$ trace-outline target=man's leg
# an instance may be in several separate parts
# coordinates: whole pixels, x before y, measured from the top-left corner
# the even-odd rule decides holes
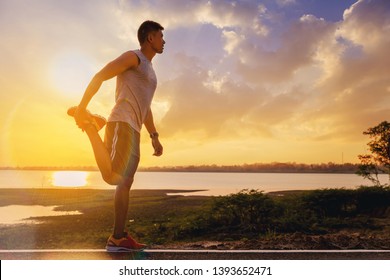
[[[133,180],[129,180],[125,183],[121,184],[117,186],[115,194],[115,208],[114,231],[112,235],[108,239],[106,247],[107,251],[112,252],[125,250],[128,251],[137,250],[141,250],[146,249],[147,245],[138,242],[131,237],[126,231],[126,223],[128,215],[129,196],[129,192],[131,188],[131,184]]]
[[[93,149],[94,154],[98,167],[105,182],[111,185],[119,185],[122,181],[122,177],[120,174],[113,172],[112,164],[110,154],[105,144],[98,133],[99,130],[106,125],[106,120],[102,117],[98,115],[93,115],[87,110],[87,115],[89,116],[89,120],[87,120],[83,123],[78,125],[82,130],[86,132],[88,136]],[[66,111],[69,116],[75,117],[78,106],[73,106]]]
[[[125,184],[121,184],[116,187],[114,202],[115,213],[114,222],[114,227],[113,236],[117,239],[124,237],[125,230],[128,212],[129,198],[129,193],[131,186],[132,181],[131,183],[130,181],[130,185]]]
[[[111,158],[106,146],[102,140],[95,126],[91,125],[85,125],[84,129],[88,136],[94,152],[95,159],[104,181],[111,185],[117,185],[122,183],[122,176],[112,171],[112,167]]]
[[[129,156],[127,160],[126,166],[126,170],[124,174],[124,178],[122,183],[117,186],[115,194],[115,217],[114,230],[113,234],[115,238],[123,237],[125,230],[127,220],[129,200],[129,193],[134,180],[134,177],[137,170],[140,159],[139,152],[139,134],[136,133],[131,129],[130,133],[125,136],[129,139],[127,147],[131,149],[129,149]]]
[[[125,250],[139,250],[145,248],[146,245],[136,242],[126,231],[126,224],[128,217],[129,194],[134,178],[135,173],[137,169],[140,158],[139,146],[140,142],[140,135],[126,123],[109,123],[106,129],[106,141],[105,141],[112,159],[113,170],[122,170],[123,178],[122,182],[116,188],[114,200],[114,208],[115,212],[113,233],[108,240],[106,248],[110,251]]]
[[[122,238],[125,231],[125,227],[127,219],[129,199],[129,194],[134,178],[135,173],[137,169],[140,158],[140,153],[139,149],[140,141],[140,135],[129,124],[122,122],[109,122],[106,127],[105,142],[100,141],[100,144],[105,146],[106,153],[103,154],[101,160],[105,160],[110,161],[110,167],[118,174],[122,174],[121,178],[123,178],[117,185],[114,200],[114,208],[115,212],[113,236],[117,239]],[[94,133],[91,133],[91,137],[95,137]],[[102,165],[102,169],[108,167]]]

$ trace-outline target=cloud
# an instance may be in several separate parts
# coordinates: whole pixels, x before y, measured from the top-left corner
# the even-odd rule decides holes
[[[173,135],[182,132],[199,132],[205,137],[214,137],[224,135],[236,129],[233,128],[224,130],[229,122],[243,122],[241,119],[252,107],[257,105],[264,96],[250,88],[224,79],[220,83],[217,88],[210,84],[213,79],[212,73],[199,66],[196,58],[181,55],[173,62],[183,65],[182,75],[172,80],[161,85],[158,98],[168,100],[170,109],[162,119],[160,125],[166,135]],[[204,82],[209,80],[209,84]]]
[[[292,5],[296,4],[297,1],[295,0],[278,0],[276,1],[279,6],[283,7]]]
[[[222,33],[222,35],[225,40],[224,50],[228,53],[226,54],[233,54],[234,50],[239,46],[241,42],[245,40],[245,38],[242,34],[241,36],[234,31],[225,31],[225,29]]]
[[[261,21],[261,16],[264,14],[265,10],[264,6],[255,2],[257,1],[249,2],[232,2],[221,0],[215,0],[213,1],[208,1],[199,11],[198,17],[201,22],[208,22],[222,29],[225,28],[236,28],[253,30],[257,35],[265,35],[268,31]]]
[[[332,25],[327,23],[322,20],[309,15],[304,15],[300,20],[295,22],[279,39],[279,46],[272,49],[268,49],[263,45],[261,40],[246,40],[241,41],[241,45],[237,47],[238,51],[235,55],[239,57],[238,70],[244,77],[250,81],[264,83],[269,82],[278,83],[292,78],[295,72],[301,68],[306,67],[315,63],[315,55],[322,40],[330,34],[335,29]]]
[[[261,35],[250,29],[241,29],[239,33],[234,28],[221,30],[225,55],[220,57],[220,62],[210,70],[210,65],[204,65],[200,54],[194,54],[190,61],[177,60],[172,64],[187,65],[185,70],[175,79],[163,84],[161,88],[162,96],[169,99],[170,108],[160,124],[172,134],[179,131],[202,131],[206,136],[215,135],[226,137],[232,131],[226,128],[233,124],[236,129],[234,135],[250,131],[252,135],[279,138],[310,139],[316,141],[349,139],[355,141],[362,139],[361,132],[383,118],[388,99],[389,87],[389,59],[386,53],[390,36],[375,36],[388,33],[387,21],[389,9],[386,1],[360,1],[346,12],[343,21],[335,23],[306,14],[297,19],[281,33],[270,33],[265,36]],[[365,40],[359,36],[367,32],[367,25],[373,33],[374,39]],[[371,14],[369,18],[360,16],[366,13]],[[227,25],[222,18],[218,24]],[[271,39],[278,44],[270,45]],[[348,30],[357,30],[350,34]]]
[[[338,62],[333,68],[332,74],[327,77],[318,88],[322,93],[319,97],[321,105],[317,113],[323,117],[327,115],[334,117],[334,130],[336,134],[358,138],[359,134],[368,127],[372,126],[386,118],[388,105],[390,101],[389,95],[390,71],[388,67],[390,60],[386,50],[390,49],[390,31],[389,26],[390,6],[388,1],[359,1],[344,13],[344,18],[334,36],[338,41],[343,50],[339,55]]]
[[[177,0],[173,1],[131,1],[121,0],[116,11],[117,16],[122,28],[122,38],[127,38],[135,33],[136,29],[144,20],[149,19],[155,20],[168,29],[173,29],[187,27],[191,27],[204,24],[210,24],[220,29],[228,29],[251,30],[259,35],[263,35],[267,33],[268,29],[262,22],[261,18],[265,11],[264,6],[256,1],[250,1],[236,2],[220,0],[182,1]]]
[[[390,38],[385,34],[389,34],[390,30],[390,2],[385,0],[374,0],[370,1],[364,0],[360,0],[344,12],[344,20],[340,31],[340,35],[349,40],[354,44],[364,46],[364,49],[370,52],[377,49],[382,44],[388,45]]]

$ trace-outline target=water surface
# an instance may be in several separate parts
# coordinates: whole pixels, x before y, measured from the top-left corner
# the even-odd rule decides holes
[[[82,213],[78,211],[54,211],[58,206],[52,206],[30,205],[11,205],[7,206],[0,207],[0,225],[12,225],[24,223],[31,223],[35,224],[40,223],[36,220],[33,218],[52,216],[77,215],[81,215]]]
[[[329,188],[354,188],[363,185],[371,185],[370,181],[366,180],[361,177],[354,174],[324,174],[302,173],[214,173],[192,172],[137,172],[135,178],[133,189],[162,189],[185,190],[207,190],[196,194],[209,195],[223,195],[237,192],[243,189],[255,189],[266,192],[292,190],[307,190]],[[114,187],[107,184],[103,181],[99,172],[94,171],[90,172],[81,171],[36,171],[14,170],[0,170],[0,188],[43,188],[64,187],[81,188],[104,189],[113,189]],[[380,175],[381,181],[387,183],[388,175]]]

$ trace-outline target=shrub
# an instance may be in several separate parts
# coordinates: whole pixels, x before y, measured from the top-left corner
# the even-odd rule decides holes
[[[211,208],[210,225],[211,226],[219,228],[230,228],[237,232],[254,233],[263,233],[271,229],[273,225],[273,218],[278,210],[273,199],[259,191],[253,190],[244,190],[238,193],[223,197],[216,198],[213,207]]]
[[[372,187],[361,187],[356,190],[355,194],[356,198],[356,202],[357,214],[362,214],[377,217],[383,216],[386,212],[386,211],[390,206],[390,187],[386,186],[387,187],[381,186],[374,186]]]
[[[349,189],[326,189],[309,191],[299,194],[276,198],[255,190],[244,190],[236,194],[214,198],[210,206],[197,215],[187,219],[185,224],[174,225],[175,239],[180,239],[210,236],[214,239],[231,239],[252,238],[272,232],[276,234],[297,232],[306,233],[324,233],[345,228],[358,228],[373,227],[373,217],[381,217],[387,213],[390,206],[390,187],[361,187],[355,190]]]
[[[326,217],[344,217],[349,216],[354,214],[356,210],[356,203],[355,199],[353,195],[353,190],[341,189],[325,189],[321,190],[316,190],[309,192],[303,196],[303,207],[312,211],[318,218],[322,219]]]
[[[211,235],[215,238],[219,237],[224,239],[229,238],[237,239],[243,237],[252,237],[255,235],[272,231],[275,225],[273,220],[280,210],[273,199],[267,195],[255,190],[244,190],[238,193],[226,196],[215,197],[208,209],[201,213],[186,226],[181,226],[180,235],[181,238],[197,235]]]

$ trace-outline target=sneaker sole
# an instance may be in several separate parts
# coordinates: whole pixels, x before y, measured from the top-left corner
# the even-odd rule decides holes
[[[87,111],[90,115],[95,121],[96,123],[96,127],[98,131],[104,127],[106,123],[107,122],[105,118],[101,116],[96,114],[92,114],[88,111]],[[72,117],[74,117],[75,112],[77,108],[77,106],[73,106],[75,107],[72,107],[67,110],[67,114]]]
[[[108,246],[106,246],[106,251],[109,252],[139,252],[144,250],[147,248],[136,249],[132,249],[124,247]]]

